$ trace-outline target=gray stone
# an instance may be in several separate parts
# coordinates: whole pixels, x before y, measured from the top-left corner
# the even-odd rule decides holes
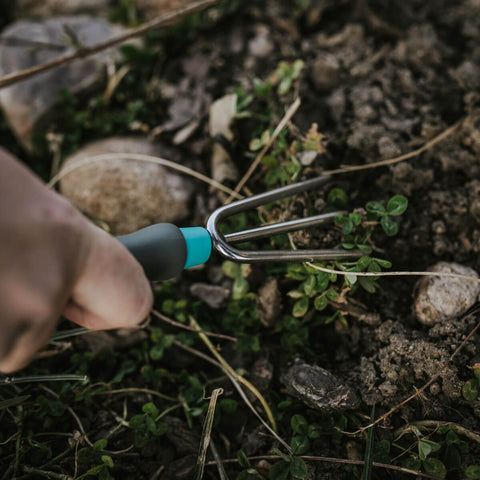
[[[169,158],[171,153],[159,144],[155,144],[143,139],[127,138],[110,138],[91,143],[66,160],[61,171],[67,174],[60,181],[61,192],[75,205],[91,218],[102,221],[108,225],[112,233],[117,235],[129,233],[151,224],[162,222],[175,222],[189,214],[188,203],[193,193],[192,183],[186,178],[157,164],[128,158],[128,154],[141,154]],[[100,161],[81,166],[91,157],[108,153],[117,154],[117,158]]]
[[[47,18],[57,15],[69,15],[88,14],[96,17],[107,16],[110,0],[44,0],[40,1],[36,0],[17,0],[17,9],[18,15],[25,17],[29,16]]]
[[[286,373],[281,376],[281,381],[286,387],[288,393],[297,398],[311,408],[325,413],[342,412],[357,408],[359,404],[357,397],[353,390],[349,387],[341,383],[336,377],[326,370],[318,366],[314,366],[299,362],[293,365]]]
[[[480,283],[471,280],[452,277],[424,277],[417,283],[416,290],[414,307],[417,318],[422,324],[429,326],[457,317],[464,313],[476,302],[480,292]],[[456,263],[440,262],[428,270],[435,272],[441,272],[458,274],[476,278],[479,278],[477,272],[470,268]]]
[[[212,285],[204,283],[195,283],[190,286],[190,292],[193,296],[197,297],[203,301],[212,308],[217,309],[221,306],[224,301],[228,298],[230,294],[230,290],[224,287],[216,285]]]
[[[108,58],[115,54],[110,50],[60,66],[0,90],[0,104],[4,111],[9,124],[22,145],[29,151],[33,151],[32,136],[40,129],[44,129],[46,122],[59,98],[61,90],[67,88],[75,94],[93,87]],[[7,27],[2,33],[2,38],[13,38],[15,43],[2,42],[0,46],[0,77],[21,70],[36,66],[73,52],[76,47],[72,46],[72,40],[65,31],[73,32],[80,44],[89,46],[105,40],[119,33],[122,29],[112,26],[104,20],[82,16],[78,17],[61,17],[40,22],[36,21],[19,21]],[[25,43],[16,41],[25,38]]]
[[[316,88],[320,91],[329,91],[339,86],[340,81],[340,66],[338,60],[332,54],[321,54],[313,62],[311,78]]]

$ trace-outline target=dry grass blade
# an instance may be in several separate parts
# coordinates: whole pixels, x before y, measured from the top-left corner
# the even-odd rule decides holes
[[[190,168],[169,160],[149,155],[129,153],[130,154],[108,154],[96,155],[85,159],[60,171],[57,175],[50,180],[47,185],[50,189],[62,178],[76,170],[98,162],[110,160],[116,160],[120,159],[142,161],[157,164],[175,170],[193,177],[206,183],[217,189],[234,196],[237,198],[244,198],[229,188],[214,180]]]
[[[182,329],[198,333],[198,331],[195,327],[191,327],[175,321],[164,315],[152,308],[152,313],[159,319],[165,322]],[[201,330],[201,334],[202,333],[208,336],[230,341],[237,342],[237,338],[226,335],[214,333]]]
[[[91,46],[84,46],[78,49],[74,52],[36,66],[17,72],[10,74],[0,78],[0,89],[14,84],[41,73],[62,65],[70,63],[80,58],[84,58],[123,43],[131,39],[144,34],[152,30],[172,24],[187,15],[207,8],[219,2],[219,0],[199,0],[185,7],[173,11],[155,18],[132,30]]]
[[[290,455],[294,455],[291,448],[268,424],[261,416],[254,407],[246,395],[236,378],[220,363],[196,349],[189,347],[175,340],[174,345],[194,355],[199,357],[223,370],[237,390],[245,403],[263,425],[286,450]]]
[[[367,443],[364,460],[364,468],[362,476],[362,480],[370,480],[372,473],[373,456],[374,436],[374,431],[375,427],[373,426],[368,430],[367,439]],[[373,405],[371,410],[370,423],[373,423],[375,418],[375,405]]]
[[[214,457],[216,463],[220,478],[220,480],[229,480],[228,476],[223,465],[222,459],[221,458],[215,446],[213,439],[211,439],[210,442],[210,448]]]
[[[203,478],[203,474],[206,461],[206,455],[210,440],[214,417],[216,404],[219,395],[223,394],[223,388],[218,388],[213,391],[211,396],[209,405],[204,424],[200,442],[200,446],[194,476],[194,480],[200,480]]]
[[[29,398],[30,398],[31,395],[23,395],[21,396],[13,397],[13,398],[2,401],[0,401],[0,410],[14,406],[18,405],[18,404],[22,403]]]
[[[194,318],[190,316],[189,318],[192,324],[198,331],[199,336],[225,370],[239,382],[243,384],[255,395],[262,405],[265,411],[274,431],[277,431],[276,423],[272,412],[266,401],[260,392],[256,389],[257,388],[244,378],[236,373],[235,371],[218,352],[216,348],[212,344],[206,335],[203,334],[198,324]]]

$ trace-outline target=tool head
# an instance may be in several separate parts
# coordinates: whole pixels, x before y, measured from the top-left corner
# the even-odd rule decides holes
[[[219,230],[221,222],[232,215],[252,209],[323,185],[330,180],[330,176],[321,176],[303,181],[230,203],[219,208],[209,217],[206,228],[211,236],[214,248],[224,257],[232,261],[246,263],[275,262],[295,262],[344,259],[361,257],[362,253],[358,251],[349,251],[329,249],[325,250],[278,250],[274,251],[266,250],[241,250],[232,246],[232,243],[260,238],[319,225],[333,219],[337,215],[346,212],[338,211],[306,218],[273,224],[223,236]]]

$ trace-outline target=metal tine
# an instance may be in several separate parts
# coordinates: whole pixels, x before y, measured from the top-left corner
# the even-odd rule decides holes
[[[351,258],[357,258],[361,256],[361,252],[355,251],[329,250],[313,250],[309,249],[297,250],[253,251],[240,250],[227,243],[226,238],[219,232],[218,228],[221,221],[229,216],[273,202],[280,199],[292,196],[303,191],[310,190],[325,184],[330,180],[330,176],[325,175],[293,184],[243,199],[221,207],[214,211],[208,220],[206,227],[212,238],[213,246],[222,256],[235,262],[250,263],[257,263],[274,261],[287,262],[296,262],[322,260],[331,260]],[[280,233],[277,225],[260,227],[262,236],[268,231],[269,236],[276,227],[276,233]],[[298,221],[285,222],[288,227],[292,226],[289,231],[300,228],[297,224],[293,229],[293,224]],[[309,222],[309,218],[307,218],[304,225]],[[247,230],[246,236],[250,235]],[[244,235],[245,232],[238,232]]]
[[[256,228],[231,233],[224,235],[225,241],[229,243],[236,243],[258,239],[293,231],[313,227],[327,222],[334,219],[337,215],[347,213],[344,211],[336,211],[328,213],[321,214],[304,218],[264,225]]]

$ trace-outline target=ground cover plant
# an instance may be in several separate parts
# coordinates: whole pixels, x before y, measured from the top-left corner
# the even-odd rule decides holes
[[[256,249],[337,248],[362,253],[356,260],[292,264],[239,265],[214,256],[205,267],[185,271],[179,279],[154,285],[155,305],[150,321],[132,333],[89,333],[61,320],[56,335],[30,366],[13,378],[0,377],[0,478],[124,478],[321,479],[480,478],[479,372],[476,310],[431,326],[419,323],[412,307],[417,277],[379,277],[383,271],[424,270],[442,259],[480,269],[479,173],[480,66],[478,4],[468,0],[459,2],[296,1],[222,2],[175,25],[146,34],[143,45],[124,45],[114,70],[92,92],[79,96],[63,90],[56,115],[36,137],[36,156],[21,150],[4,119],[0,121],[1,144],[21,157],[48,182],[55,159],[63,160],[91,141],[115,135],[150,136],[173,150],[175,157],[199,172],[215,178],[210,155],[219,144],[238,172],[221,182],[246,196],[329,172],[332,178],[324,187],[232,217],[223,226],[225,233],[252,226],[333,211],[343,211],[324,227],[261,240]],[[199,181],[186,225],[199,224],[229,197]],[[236,106],[228,122],[231,133],[211,136],[208,123],[212,102],[232,95]],[[132,0],[111,5],[110,18],[131,26],[142,23],[142,13]],[[216,288],[218,302],[198,292],[198,285]],[[294,387],[304,378],[311,379],[300,393]],[[345,170],[344,165],[362,165],[363,170]],[[401,161],[401,153],[419,152]],[[185,104],[193,114],[184,118]]]

